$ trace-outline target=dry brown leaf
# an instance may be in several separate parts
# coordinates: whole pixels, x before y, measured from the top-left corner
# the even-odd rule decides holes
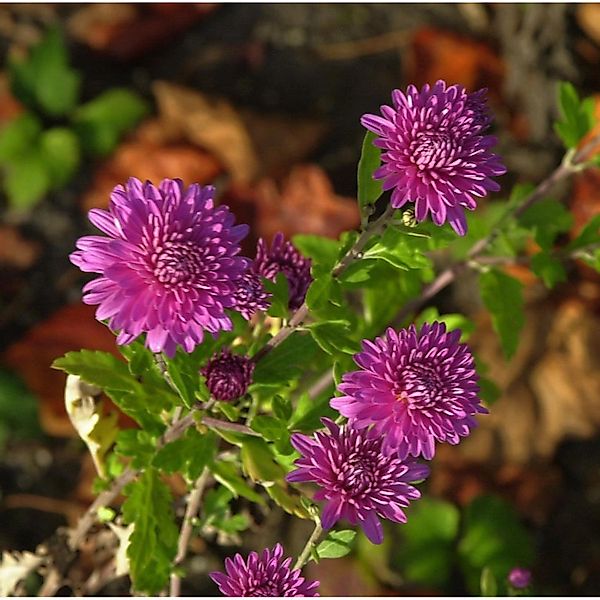
[[[413,38],[409,55],[407,79],[419,86],[442,79],[449,82],[463,84],[469,91],[485,87],[489,88],[492,94],[499,94],[505,69],[504,64],[499,56],[488,44],[468,38],[453,32],[434,28],[424,28],[417,31]]]
[[[596,44],[600,45],[600,5],[596,3],[585,3],[577,6],[575,15],[579,25],[583,30]]]
[[[41,252],[41,247],[39,243],[24,237],[19,230],[12,226],[8,225],[0,225],[0,268],[13,268],[19,270],[25,270],[31,267],[35,263]]]
[[[3,355],[3,362],[16,371],[24,380],[29,388],[39,399],[38,409],[42,428],[50,435],[73,437],[77,435],[66,412],[64,405],[65,374],[49,367],[54,360],[69,351],[77,351],[83,348],[110,352],[116,356],[120,356],[116,347],[114,336],[107,327],[94,319],[95,308],[78,302],[60,309],[45,321],[35,326],[20,340],[9,347]],[[131,427],[136,425],[129,417],[119,412],[119,426],[124,427]],[[118,409],[107,398],[107,407],[109,411]]]
[[[337,238],[341,232],[358,226],[360,218],[355,199],[337,196],[326,173],[316,165],[299,165],[293,169],[279,189],[272,179],[264,179],[256,186],[255,201],[257,235],[270,239],[277,231],[281,231],[288,237],[298,233],[314,234]]]
[[[82,200],[83,208],[87,210],[96,207],[106,208],[113,188],[117,185],[125,183],[129,177],[136,177],[142,180],[149,180],[157,184],[164,178],[181,178],[186,183],[194,183],[206,184],[213,181],[221,170],[220,164],[209,154],[196,147],[183,143],[161,145],[150,140],[166,134],[147,127],[141,129],[140,136],[128,142],[123,143],[109,159],[98,168],[91,187]]]
[[[68,23],[69,32],[77,40],[100,52],[121,60],[131,60],[139,57],[158,46],[167,42],[214,10],[219,5],[214,3],[164,4],[121,4],[100,3],[85,5],[72,15]]]
[[[5,597],[14,594],[17,585],[32,571],[38,568],[43,563],[43,558],[30,552],[12,552],[4,551],[0,563],[0,596]]]
[[[163,81],[154,83],[153,89],[162,119],[176,129],[182,138],[211,152],[225,167],[235,182],[248,183],[256,177],[259,166],[255,150],[243,120],[229,102],[219,99],[210,99],[201,93]]]

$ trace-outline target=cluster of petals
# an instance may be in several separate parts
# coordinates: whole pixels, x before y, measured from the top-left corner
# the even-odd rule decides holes
[[[84,236],[77,241],[77,251],[71,254],[71,261],[84,271],[101,274],[84,287],[84,303],[98,305],[96,315],[99,320],[108,319],[110,328],[119,332],[116,342],[126,345],[145,332],[147,346],[153,351],[173,356],[179,344],[189,353],[202,342],[205,331],[213,334],[233,328],[225,309],[235,306],[234,293],[250,261],[239,256],[240,242],[248,232],[248,225],[235,225],[234,216],[226,206],[214,207],[214,187],[194,184],[186,189],[181,181],[166,179],[158,187],[131,177],[125,186],[118,185],[112,192],[108,211],[93,208],[89,214],[90,221],[107,236]]]
[[[327,431],[319,431],[312,437],[297,433],[292,435],[291,442],[302,456],[295,461],[296,469],[287,476],[289,482],[316,482],[320,489],[314,495],[315,500],[326,500],[321,516],[322,526],[329,530],[339,519],[344,519],[354,525],[360,525],[373,543],[378,544],[383,541],[383,530],[379,517],[401,523],[407,522],[404,510],[411,501],[420,497],[420,493],[412,484],[425,478],[430,471],[427,467],[412,460],[405,461],[396,456],[383,453],[382,449],[383,439],[372,430],[361,431],[347,425],[341,427],[329,419],[323,418]]]
[[[487,111],[484,89],[470,94],[460,85],[448,86],[440,79],[432,88],[428,83],[419,90],[413,85],[408,86],[406,93],[396,89],[392,93],[393,106],[381,106],[381,115],[365,114],[361,120],[362,125],[377,135],[374,144],[383,150],[381,157],[384,164],[374,172],[374,178],[383,180],[383,190],[392,190],[391,205],[398,209],[409,203],[414,203],[416,221],[423,221],[429,213],[437,226],[448,222],[459,235],[465,235],[467,228],[465,209],[472,210],[476,207],[476,199],[485,196],[491,191],[499,191],[499,185],[491,178],[507,172],[499,157],[491,151],[497,139],[484,133],[492,120]]]
[[[389,328],[383,336],[372,341],[363,340],[362,351],[353,356],[360,369],[344,375],[338,387],[343,395],[330,400],[330,405],[351,421],[353,428],[369,428],[383,439],[383,451],[397,454],[400,458],[421,456],[429,460],[434,457],[436,441],[457,444],[462,436],[466,436],[476,424],[475,414],[489,412],[480,404],[478,378],[473,357],[467,345],[460,342],[461,330],[446,331],[445,323],[433,322],[422,326],[419,331],[414,325],[399,331]]]
[[[307,581],[302,575],[300,569],[294,569],[290,567],[292,558],[283,559],[283,547],[278,543],[273,549],[264,549],[260,555],[255,552],[251,552],[246,560],[238,553],[234,557],[225,559],[225,572],[211,572],[210,576],[218,586],[223,595],[233,597],[312,597],[319,596],[318,591],[319,581]]]

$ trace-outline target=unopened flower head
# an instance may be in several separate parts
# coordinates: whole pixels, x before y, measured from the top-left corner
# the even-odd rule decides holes
[[[389,328],[385,334],[373,341],[363,340],[363,350],[353,358],[361,369],[344,375],[338,389],[345,395],[331,399],[330,405],[352,421],[354,427],[361,428],[372,427],[383,439],[384,451],[396,453],[402,458],[409,456],[422,456],[428,460],[434,457],[436,441],[455,444],[476,425],[474,414],[489,412],[480,404],[478,380],[473,357],[467,345],[459,343],[461,330],[447,331],[444,323],[433,322],[417,330],[414,325],[399,331]]]
[[[357,430],[349,426],[340,427],[328,418],[322,418],[328,432],[318,431],[311,437],[296,433],[291,436],[292,444],[302,456],[295,462],[297,468],[286,477],[289,482],[316,482],[320,488],[314,495],[315,500],[326,500],[321,517],[323,527],[329,530],[339,519],[345,519],[353,525],[359,524],[373,543],[380,544],[383,539],[383,531],[379,517],[402,523],[407,521],[403,510],[411,501],[420,497],[420,492],[411,484],[425,478],[429,472],[428,468],[412,460],[402,461],[397,455],[383,454],[382,449],[383,439],[373,431]]]
[[[278,273],[283,273],[287,278],[289,289],[289,308],[296,311],[303,303],[308,289],[312,281],[311,270],[311,260],[305,257],[294,247],[292,243],[286,240],[281,232],[275,235],[270,248],[263,238],[259,239],[254,266],[254,270],[260,275],[274,282]]]
[[[485,89],[470,94],[460,85],[447,86],[444,81],[438,81],[432,88],[428,83],[419,90],[411,84],[405,92],[396,89],[392,93],[393,106],[382,105],[380,115],[365,114],[360,123],[378,136],[374,144],[383,150],[381,157],[384,164],[374,172],[374,178],[383,180],[383,190],[392,190],[391,201],[393,207],[399,208],[410,202],[415,204],[416,221],[423,221],[430,212],[434,222],[438,225],[448,222],[459,235],[465,235],[467,227],[464,209],[473,210],[476,206],[476,199],[501,188],[491,177],[504,174],[506,170],[499,157],[491,151],[497,139],[484,133],[491,121],[485,102]]]
[[[207,387],[212,396],[219,401],[229,401],[234,400],[244,395],[252,381],[252,376],[254,369],[254,364],[250,358],[232,353],[228,350],[222,350],[221,352],[212,357],[206,365],[201,369],[201,373],[205,376]]]
[[[211,572],[210,576],[217,585],[224,596],[240,597],[314,597],[319,595],[317,591],[319,581],[307,581],[302,575],[300,569],[290,569],[292,558],[283,559],[283,547],[278,543],[273,549],[264,549],[260,555],[255,552],[251,552],[246,561],[238,552],[233,559],[225,558],[225,572]]]
[[[163,351],[171,357],[179,344],[189,353],[202,341],[205,331],[214,334],[233,327],[224,309],[233,307],[237,282],[248,266],[248,260],[239,256],[240,241],[248,232],[248,225],[235,225],[233,215],[226,206],[215,207],[213,202],[214,188],[195,184],[186,189],[180,180],[165,179],[158,187],[131,177],[125,187],[120,185],[113,190],[108,211],[97,209],[90,210],[89,218],[106,236],[86,236],[77,241],[77,251],[71,254],[71,261],[84,271],[102,275],[84,287],[84,303],[99,305],[96,314],[99,320],[109,319],[109,327],[120,332],[116,342],[127,345],[142,333],[147,333],[146,344],[153,352]]]
[[[255,313],[268,310],[270,303],[271,294],[266,291],[259,275],[250,267],[238,281],[237,288],[234,294],[234,298],[235,302],[234,309],[242,315],[246,320],[250,320]]]
[[[511,586],[517,589],[522,589],[526,588],[530,585],[532,577],[530,570],[522,567],[514,567],[510,572],[508,576],[508,580]]]

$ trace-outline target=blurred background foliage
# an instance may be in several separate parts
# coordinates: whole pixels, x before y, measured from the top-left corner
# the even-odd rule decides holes
[[[600,115],[600,9],[597,4],[506,5],[460,4],[411,5],[77,4],[3,5],[0,9],[0,261],[0,547],[30,551],[64,524],[73,524],[93,499],[94,466],[63,408],[64,375],[48,368],[52,361],[69,350],[94,349],[117,353],[111,333],[93,319],[94,309],[79,303],[83,277],[66,259],[77,237],[92,230],[84,217],[91,207],[106,207],[111,188],[131,176],[157,181],[166,176],[217,185],[220,196],[252,230],[244,250],[251,255],[258,236],[316,234],[334,237],[360,223],[356,206],[356,166],[364,133],[358,117],[388,102],[391,89],[442,79],[489,91],[501,153],[510,169],[496,203],[485,203],[471,218],[463,251],[494,222],[505,203],[545,176],[562,158],[561,130],[556,94],[557,80],[571,81],[586,102],[581,119]],[[507,594],[506,575],[513,566],[532,567],[536,594],[593,595],[600,591],[600,386],[600,277],[581,260],[562,273],[546,271],[554,286],[550,291],[517,264],[508,271],[522,283],[526,317],[522,339],[510,361],[505,360],[472,275],[466,275],[431,303],[419,320],[450,314],[466,334],[485,370],[485,394],[493,409],[475,433],[458,448],[440,447],[424,499],[410,508],[408,524],[388,529],[384,545],[374,548],[361,533],[326,550],[338,559],[309,564],[308,575],[322,580],[321,595]],[[248,551],[282,541],[291,554],[301,547],[309,526],[280,511],[257,508],[223,493],[207,495],[209,522],[222,546],[195,538],[186,566],[185,594],[214,594],[207,575],[238,542]],[[600,169],[591,169],[552,192],[563,203],[543,206],[558,243],[569,244],[592,215],[600,214]],[[92,578],[108,560],[100,536],[83,549],[85,569],[72,574],[89,594],[121,594],[129,589],[125,579]],[[508,252],[533,251],[517,226],[497,241]],[[390,318],[374,293],[371,323],[374,333]],[[419,283],[407,277],[400,292],[409,297]],[[441,269],[452,258],[442,253],[434,259]],[[131,420],[120,414],[120,427],[131,427]],[[181,480],[168,481],[180,495]],[[242,540],[237,533],[250,525]]]

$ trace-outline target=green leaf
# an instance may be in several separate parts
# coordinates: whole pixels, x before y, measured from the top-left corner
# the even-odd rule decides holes
[[[206,466],[210,464],[214,458],[217,446],[215,434],[211,431],[202,434],[194,428],[190,428],[182,437],[166,445],[157,452],[152,461],[152,465],[168,473],[184,473],[188,480],[192,481],[198,478]]]
[[[403,539],[395,562],[402,565],[404,576],[410,581],[443,587],[447,584],[451,577],[453,561],[453,546],[459,530],[460,516],[459,510],[449,502],[428,497],[424,497],[407,510],[408,521],[401,529]]]
[[[487,495],[476,498],[467,508],[464,514],[464,531],[458,547],[461,566],[472,594],[477,594],[480,589],[480,576],[483,568],[488,566],[498,582],[504,582],[510,569],[516,565],[528,566],[533,558],[533,545],[531,537],[521,524],[515,511],[511,505],[499,497]]]
[[[507,359],[512,357],[518,346],[520,332],[524,324],[524,304],[522,292],[522,283],[498,269],[492,269],[481,274],[479,281],[482,300],[491,314],[493,326],[499,336],[504,354]]]
[[[267,441],[275,441],[283,435],[286,430],[285,425],[278,419],[269,415],[259,415],[254,417],[250,425],[252,429],[263,436]]]
[[[23,438],[28,439],[41,437],[42,433],[38,418],[38,400],[27,388],[24,382],[15,374],[0,368],[0,450],[8,439]]]
[[[131,466],[136,469],[142,469],[149,465],[156,451],[156,442],[155,438],[143,430],[135,429],[121,430],[117,435],[115,453],[123,456],[127,456],[132,458]]]
[[[31,147],[37,143],[37,139],[42,129],[42,125],[39,119],[31,113],[26,112],[9,121],[0,131],[0,162],[9,161],[27,153]]]
[[[599,214],[592,217],[581,230],[575,239],[574,239],[566,246],[566,250],[570,252],[576,250],[595,244],[600,243],[600,214]]]
[[[283,318],[287,318],[289,313],[289,286],[285,273],[279,272],[276,277],[275,283],[263,277],[263,283],[265,290],[271,294],[271,304],[267,312],[268,316]]]
[[[264,440],[254,437],[249,437],[243,442],[240,454],[242,464],[245,474],[253,481],[261,484],[265,487],[269,487],[278,481],[282,480],[285,475],[283,468],[276,463],[272,452],[269,446]]]
[[[553,288],[557,283],[567,281],[567,275],[562,262],[547,252],[540,252],[532,257],[531,262],[532,271],[540,278],[549,289]]]
[[[548,199],[534,204],[523,213],[519,220],[521,224],[533,230],[535,241],[545,250],[550,249],[556,238],[559,234],[569,231],[572,225],[573,219],[571,212],[567,210],[563,204],[554,200]]]
[[[578,143],[590,130],[594,126],[593,99],[589,98],[581,101],[576,90],[572,84],[568,82],[560,82],[558,88],[558,104],[561,118],[554,125],[555,131],[567,148],[574,148]]]
[[[340,531],[331,531],[323,541],[317,546],[316,550],[319,558],[339,558],[345,556],[351,552],[352,548],[352,543],[356,535],[355,530],[342,530]]]
[[[3,184],[5,192],[11,205],[17,209],[28,210],[44,198],[51,186],[50,174],[47,166],[39,150],[33,147],[28,153],[22,155],[6,164],[6,170]]]
[[[164,430],[164,425],[159,417],[161,411],[171,409],[173,396],[167,392],[161,393],[161,384],[152,379],[146,384],[137,380],[130,372],[127,364],[106,352],[83,350],[78,352],[69,352],[65,356],[54,361],[52,367],[80,376],[86,381],[104,389],[107,394],[121,410],[134,419],[148,432],[154,434],[161,434]]]
[[[315,235],[303,235],[293,235],[292,242],[301,253],[306,257],[311,258],[313,265],[318,265],[330,271],[336,263],[340,246],[340,242],[327,237]]]
[[[274,415],[283,422],[287,423],[291,417],[293,412],[293,409],[291,401],[288,397],[283,397],[279,395],[275,395],[272,401],[272,407]]]
[[[303,497],[298,495],[293,495],[288,492],[286,488],[279,483],[275,483],[275,484],[266,488],[267,493],[273,501],[285,511],[290,514],[302,519],[311,519],[312,517],[303,505],[302,501]]]
[[[349,328],[347,322],[340,322],[330,321],[322,323],[313,323],[307,326],[315,340],[322,349],[329,354],[336,354],[340,352],[349,354],[353,354],[359,351],[360,347],[359,343],[351,338]]]
[[[481,573],[480,584],[481,597],[493,597],[497,596],[498,590],[496,579],[491,569],[485,566]]]
[[[299,431],[311,434],[314,430],[322,428],[321,417],[329,417],[335,419],[339,413],[330,407],[329,403],[331,396],[328,394],[324,394],[316,400],[312,400],[309,395],[306,393],[301,395],[298,401],[296,409],[289,425],[289,429],[293,431]]]
[[[310,335],[296,331],[272,350],[257,363],[253,376],[253,383],[269,384],[274,383],[286,385],[289,381],[298,377],[306,370],[306,366],[312,361],[318,351],[318,346]]]
[[[148,112],[148,106],[142,98],[130,90],[122,88],[114,88],[103,93],[91,101],[79,107],[74,116],[74,126],[80,137],[85,150],[93,155],[104,156],[110,153],[116,146],[122,135],[134,128],[137,124]]]
[[[48,169],[53,188],[60,188],[70,181],[78,169],[80,162],[80,151],[79,140],[73,131],[64,127],[56,127],[44,131],[40,138],[40,148],[43,159]]]
[[[80,80],[80,75],[68,65],[68,56],[63,37],[59,29],[51,28],[39,43],[30,50],[29,54],[25,60],[11,60],[9,66],[12,89],[16,96],[25,104],[35,110],[40,109],[51,117],[59,117],[69,114],[75,107],[79,98]]]
[[[381,165],[381,150],[372,144],[377,137],[373,132],[368,131],[363,141],[361,155],[358,165],[357,175],[358,193],[358,202],[362,217],[368,216],[368,207],[374,204],[381,195],[383,191],[382,182],[373,178],[374,171]]]
[[[177,550],[178,530],[175,523],[170,490],[160,479],[158,473],[153,469],[148,469],[137,480],[126,488],[127,498],[122,508],[124,523],[134,523],[134,527],[127,550],[130,566],[130,573],[134,589],[155,597],[168,584],[171,566]]]
[[[265,504],[264,498],[251,488],[237,472],[235,465],[229,462],[219,461],[211,464],[211,470],[216,480],[229,489],[234,495],[234,497],[243,496],[251,501],[262,505]]]
[[[425,239],[420,239],[408,236],[403,230],[389,226],[378,240],[363,253],[365,259],[373,258],[384,260],[397,269],[401,270],[430,268],[431,264],[431,260],[424,254],[429,240]]]

